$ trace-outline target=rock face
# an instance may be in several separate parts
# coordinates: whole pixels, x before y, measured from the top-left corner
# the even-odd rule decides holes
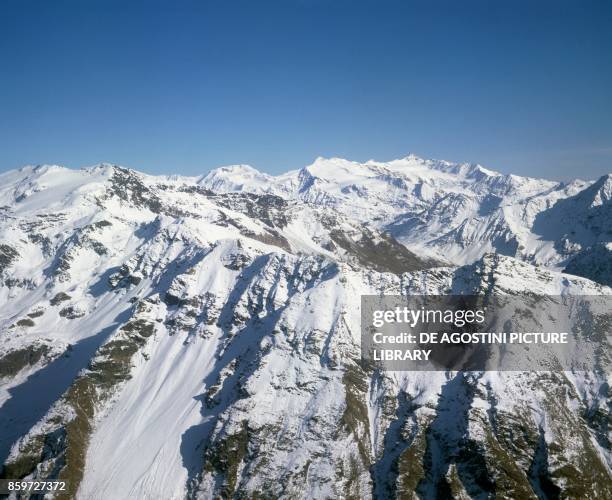
[[[342,160],[319,160],[304,170],[273,178],[245,166],[220,169],[203,178],[153,177],[110,165],[75,171],[52,166],[29,168],[0,175],[0,451],[3,478],[64,478],[70,487],[57,498],[520,498],[611,498],[609,357],[604,356],[594,372],[383,372],[361,361],[359,299],[362,294],[512,294],[524,291],[553,295],[612,295],[605,272],[610,228],[609,180],[565,185],[496,174],[480,167],[408,158],[397,162],[356,164]],[[560,265],[589,279],[557,272]]]
[[[612,243],[603,244],[603,243],[591,247],[577,254],[570,259],[564,271],[570,274],[586,277],[599,282],[608,286],[612,286]]]

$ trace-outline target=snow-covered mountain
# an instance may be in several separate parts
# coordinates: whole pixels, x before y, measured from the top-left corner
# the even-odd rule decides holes
[[[108,164],[76,171],[55,166],[30,167],[0,175],[0,454],[5,478],[59,478],[68,481],[68,490],[57,498],[109,499],[154,498],[553,498],[607,498],[612,496],[610,436],[610,358],[606,352],[595,372],[383,372],[361,361],[359,297],[365,294],[512,294],[526,290],[547,295],[612,295],[608,275],[597,269],[609,269],[611,178],[564,184],[497,174],[481,167],[409,158],[386,163],[320,159],[302,170],[274,177],[245,166],[220,168],[201,178],[150,176]],[[559,272],[565,266],[589,279]]]
[[[240,165],[214,170],[200,181],[201,185],[219,192],[247,191],[257,193],[272,193],[287,199],[298,200],[332,208],[353,220],[359,220],[390,234],[413,251],[437,257],[459,265],[470,263],[491,251],[562,271],[572,260],[583,260],[598,244],[612,241],[612,175],[607,175],[594,182],[575,181],[564,183],[500,174],[473,164],[457,164],[444,161],[424,160],[414,156],[395,161],[358,163],[336,158],[328,159],[318,158],[311,166],[276,177],[260,173],[250,167]],[[581,270],[578,266],[573,266],[574,272]]]

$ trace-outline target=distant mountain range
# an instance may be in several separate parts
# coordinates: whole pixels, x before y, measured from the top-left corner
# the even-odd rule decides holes
[[[68,481],[68,490],[56,498],[110,499],[155,498],[612,498],[610,354],[605,351],[593,372],[384,372],[360,360],[360,296],[366,294],[475,294],[612,295],[612,177],[564,183],[500,174],[479,166],[407,157],[399,161],[362,163],[322,158],[300,170],[273,177],[245,165],[219,168],[202,177],[152,176],[109,164],[78,170],[52,166],[27,167],[0,175],[0,455],[3,478],[57,478]]]
[[[384,163],[372,161],[360,163],[334,158],[330,159],[318,158],[311,166],[276,177],[263,174],[248,166],[240,165],[216,169],[198,182],[217,192],[238,192],[269,193],[285,198],[329,207],[354,220],[359,220],[388,233],[410,249],[458,264],[470,263],[490,251],[559,270],[569,267],[573,274],[594,277],[588,265],[589,255],[596,254],[599,261],[607,263],[596,278],[612,285],[612,254],[609,244],[612,240],[612,173],[593,182],[575,181],[564,183],[497,173],[474,164],[458,164],[409,156],[403,159]]]

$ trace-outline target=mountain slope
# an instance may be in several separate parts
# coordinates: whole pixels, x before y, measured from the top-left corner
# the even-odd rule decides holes
[[[50,167],[28,168],[0,176],[0,336],[0,430],[2,477],[59,478],[69,481],[68,498],[199,498],[243,496],[326,498],[451,495],[533,497],[562,489],[578,497],[610,497],[609,393],[609,358],[602,359],[603,370],[592,373],[530,373],[382,372],[361,362],[358,296],[365,294],[469,293],[512,294],[523,290],[550,295],[612,295],[612,290],[595,282],[536,267],[506,256],[487,254],[468,265],[454,267],[436,257],[408,250],[378,224],[363,224],[384,213],[382,188],[371,201],[373,218],[366,215],[366,196],[347,194],[360,205],[350,213],[342,189],[356,183],[351,178],[337,190],[322,174],[302,184],[304,197],[286,195],[300,189],[289,174],[278,191],[269,178],[250,192],[259,177],[248,169],[249,182],[235,180],[230,193],[204,179],[148,176],[107,164],[79,171]],[[473,176],[489,183],[482,193],[507,190],[494,174],[479,168],[438,163],[427,166],[447,189],[465,194],[467,187],[451,187],[459,175],[471,186]],[[534,182],[515,181],[524,190],[539,192]],[[377,190],[379,179],[368,170],[363,175]],[[432,194],[422,187],[418,204]]]
[[[264,182],[252,183],[236,169],[217,169],[200,180],[200,184],[222,192],[240,191],[265,192],[333,208],[355,220],[362,220],[379,229],[387,231],[413,251],[435,255],[456,264],[470,263],[491,251],[560,270],[576,255],[596,244],[612,240],[610,185],[611,176],[605,176],[594,183],[579,181],[563,183],[496,173],[478,165],[421,159],[412,155],[400,160],[359,163],[335,158],[329,159],[318,158],[311,166],[276,177],[266,176]]]

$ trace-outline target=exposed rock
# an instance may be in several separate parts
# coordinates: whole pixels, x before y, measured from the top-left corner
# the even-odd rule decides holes
[[[55,306],[63,302],[71,299],[72,297],[68,294],[64,292],[58,292],[50,301],[51,306]]]

